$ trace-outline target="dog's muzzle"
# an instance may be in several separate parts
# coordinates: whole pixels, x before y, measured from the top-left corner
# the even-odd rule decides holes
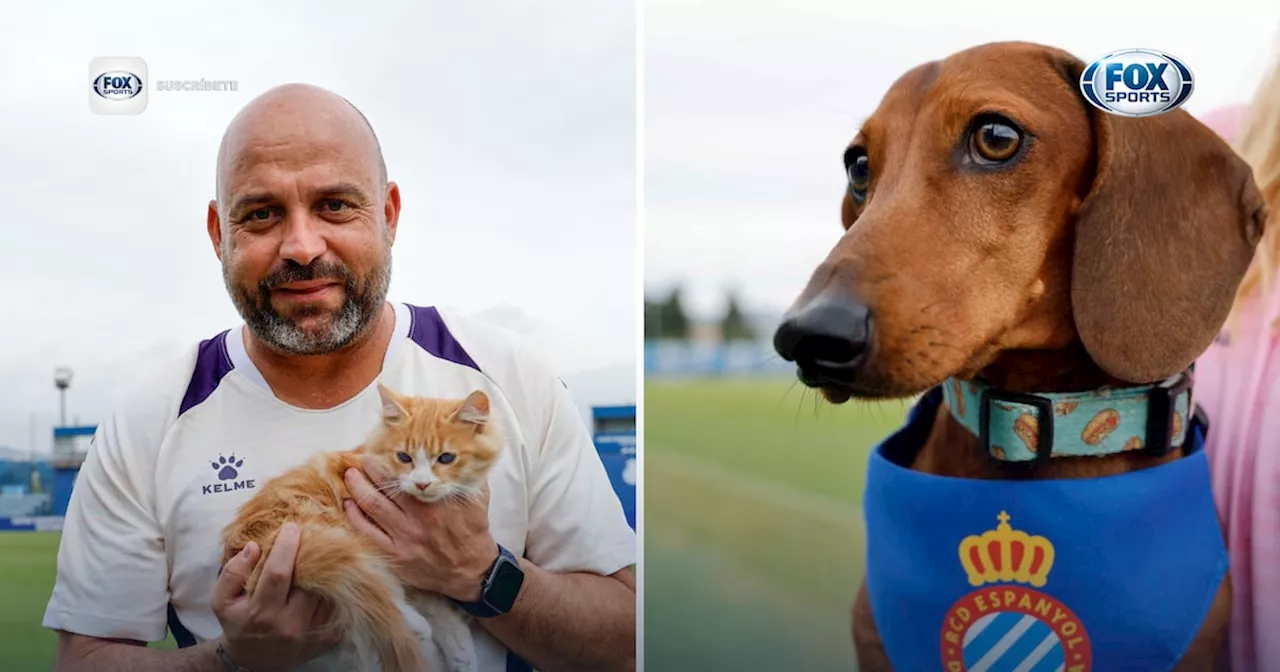
[[[823,292],[806,304],[789,311],[774,335],[774,347],[782,358],[797,363],[799,380],[810,387],[848,386],[869,348],[872,331],[872,314],[866,305],[841,293],[829,290]]]

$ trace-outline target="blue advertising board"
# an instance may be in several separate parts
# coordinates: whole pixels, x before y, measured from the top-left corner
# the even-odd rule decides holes
[[[635,530],[636,524],[636,487],[638,467],[636,463],[636,413],[634,405],[602,406],[593,408],[593,440],[615,492],[620,500],[629,525]]]
[[[64,516],[22,516],[20,517],[0,517],[0,532],[9,531],[61,531],[63,527]]]
[[[645,378],[692,376],[698,377],[713,376],[768,376],[795,377],[794,364],[783,360],[775,351],[771,341],[754,341],[719,343],[650,340],[645,342],[644,351]]]

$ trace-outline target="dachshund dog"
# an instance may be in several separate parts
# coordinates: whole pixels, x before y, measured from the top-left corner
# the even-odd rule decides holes
[[[783,359],[796,362],[799,379],[831,402],[910,397],[958,380],[1012,393],[1082,392],[1150,385],[1187,371],[1221,329],[1263,229],[1266,210],[1249,168],[1218,136],[1180,109],[1144,119],[1121,117],[1091,107],[1078,90],[1085,63],[1064,51],[1028,43],[996,43],[978,46],[912,69],[894,83],[844,152],[848,184],[840,210],[844,233],[816,270],[773,337]],[[931,414],[919,448],[902,466],[916,473],[961,479],[1021,480],[1033,499],[1042,480],[1097,479],[1170,465],[1184,457],[1179,447],[1160,454],[1138,450],[1007,463],[943,405]],[[1230,606],[1230,581],[1224,570],[1215,594],[1210,586],[1198,626],[1173,656],[1176,670],[1214,670],[1221,653]],[[864,578],[853,607],[853,635],[862,672],[892,669]],[[879,541],[868,531],[868,554],[874,555]],[[900,518],[899,527],[917,525],[918,516]]]

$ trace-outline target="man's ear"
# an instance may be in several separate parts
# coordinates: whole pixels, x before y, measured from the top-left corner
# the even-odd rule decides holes
[[[207,211],[207,232],[214,249],[216,257],[222,262],[222,234],[217,202],[216,200],[210,200]]]
[[[394,182],[389,182],[387,186],[385,197],[384,215],[390,241],[394,244],[395,239],[398,231],[398,223],[401,210],[401,197],[398,185]]]
[[[1266,212],[1250,168],[1221,137],[1181,109],[1146,118],[1125,118],[1100,111],[1083,100],[1078,84],[1084,63],[1071,59],[1058,65],[1091,121],[1095,159],[1092,184],[1075,217],[1071,297],[1075,327],[1090,357],[1110,376],[1133,383],[1153,383],[1185,370],[1211,343],[1229,313],[1237,289],[1251,261]]]

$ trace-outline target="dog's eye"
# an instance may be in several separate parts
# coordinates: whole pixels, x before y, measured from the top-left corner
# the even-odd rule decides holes
[[[408,453],[404,452],[397,452],[397,458],[400,462],[404,463],[408,463],[412,462],[412,457]]]
[[[454,461],[455,455],[451,453],[443,453],[437,457],[437,462],[441,464],[448,464]]]
[[[971,154],[977,163],[994,164],[1006,162],[1015,156],[1022,144],[1022,135],[1020,131],[1011,125],[1002,121],[988,121],[978,126],[970,136]]]
[[[854,201],[860,204],[865,202],[870,180],[869,158],[864,149],[856,148],[849,152],[846,158],[846,168],[850,192]]]

